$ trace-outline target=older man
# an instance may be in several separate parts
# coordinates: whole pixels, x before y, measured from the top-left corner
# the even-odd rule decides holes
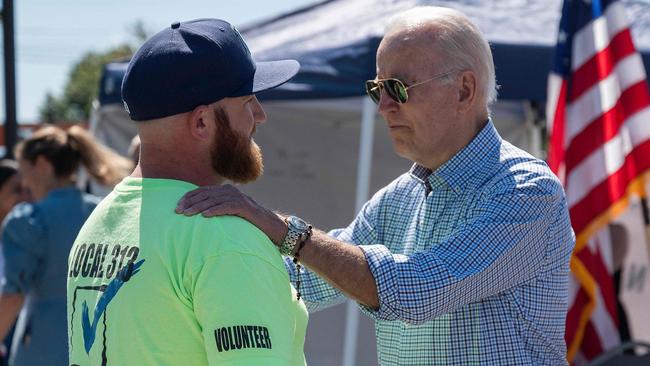
[[[200,19],[171,25],[148,40],[131,60],[122,85],[122,96],[131,118],[136,121],[141,142],[139,162],[131,176],[124,179],[95,210],[83,227],[70,253],[68,283],[68,314],[71,365],[305,365],[303,346],[308,313],[290,283],[281,256],[267,237],[250,223],[237,217],[224,217],[217,220],[176,215],[173,210],[182,194],[199,186],[218,184],[226,179],[242,183],[256,179],[262,172],[261,154],[252,137],[257,125],[265,121],[266,116],[254,93],[285,83],[298,71],[298,62],[291,60],[255,63],[239,32],[227,22],[216,19]],[[258,304],[266,304],[263,312]]]
[[[309,227],[296,217],[281,219],[231,187],[207,188],[191,192],[180,202],[179,211],[191,214],[201,210],[205,215],[237,214],[249,220],[265,232],[285,254],[313,271],[300,273],[290,264],[291,275],[302,283],[299,289],[310,309],[337,302],[341,295],[334,287],[359,302],[366,313],[376,319],[379,360],[382,365],[566,365],[564,335],[570,255],[574,244],[563,187],[545,164],[501,139],[490,119],[488,106],[495,98],[495,74],[490,48],[477,27],[460,12],[443,8],[417,8],[396,16],[391,22],[377,52],[377,79],[366,82],[366,90],[387,122],[396,153],[415,162],[410,171],[376,193],[347,228],[332,232],[333,238],[315,229],[308,240],[293,246],[292,234],[309,232]]]

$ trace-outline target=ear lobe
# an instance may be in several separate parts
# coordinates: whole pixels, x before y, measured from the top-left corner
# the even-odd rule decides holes
[[[211,140],[212,132],[213,127],[214,129],[214,124],[209,122],[212,117],[210,115],[210,108],[206,106],[199,106],[192,111],[188,116],[188,120],[187,121],[190,133],[194,138],[207,141]]]

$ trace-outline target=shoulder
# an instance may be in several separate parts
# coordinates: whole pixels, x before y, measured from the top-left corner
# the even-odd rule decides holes
[[[81,206],[86,207],[95,207],[101,201],[101,197],[100,197],[84,192],[77,187],[69,187],[69,188],[58,190],[50,193],[42,200],[37,203],[43,210],[48,212],[53,211],[59,211],[63,209],[68,209]]]
[[[102,197],[87,193],[82,193],[82,194],[81,198],[84,203],[90,206],[96,206],[102,201]]]
[[[560,182],[556,175],[553,173],[545,162],[537,158],[505,141],[501,146],[499,163],[494,175],[487,187],[492,193],[501,194],[546,195],[553,196],[559,199],[564,197],[564,191]]]
[[[280,261],[280,255],[274,244],[271,241],[264,233],[251,223],[242,218],[235,216],[224,216],[208,218],[197,215],[187,218],[191,227],[191,240],[194,253],[204,258],[225,253],[237,253],[245,255],[253,255],[259,257],[276,261]]]
[[[41,213],[41,209],[37,204],[24,202],[16,205],[10,212],[5,220],[5,225],[18,223],[23,222],[33,222],[40,219]]]
[[[401,201],[402,198],[410,196],[414,194],[418,194],[419,191],[424,189],[423,185],[419,182],[408,172],[407,172],[399,176],[398,177],[375,193],[369,202],[379,205],[395,201]]]
[[[44,229],[44,222],[41,209],[37,204],[29,203],[20,203],[14,207],[5,219],[2,226],[3,236],[12,236],[19,235],[23,236],[42,232]]]

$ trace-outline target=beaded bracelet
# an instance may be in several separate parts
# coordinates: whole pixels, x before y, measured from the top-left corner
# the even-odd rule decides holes
[[[301,283],[300,278],[301,266],[299,262],[299,254],[302,249],[310,238],[312,233],[312,227],[310,224],[307,232],[299,244],[297,249],[293,257],[293,262],[295,266],[296,270],[296,284],[295,288],[297,293],[297,300],[301,299],[300,287]]]

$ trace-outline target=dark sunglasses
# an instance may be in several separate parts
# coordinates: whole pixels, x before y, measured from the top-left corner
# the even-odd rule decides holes
[[[395,78],[368,80],[365,83],[365,89],[367,94],[368,94],[375,104],[379,104],[381,97],[381,92],[384,88],[387,94],[391,99],[400,104],[406,103],[408,100],[408,91],[409,89],[440,78],[450,75],[454,71],[450,71],[433,76],[432,78],[409,85],[405,85],[401,80]]]

